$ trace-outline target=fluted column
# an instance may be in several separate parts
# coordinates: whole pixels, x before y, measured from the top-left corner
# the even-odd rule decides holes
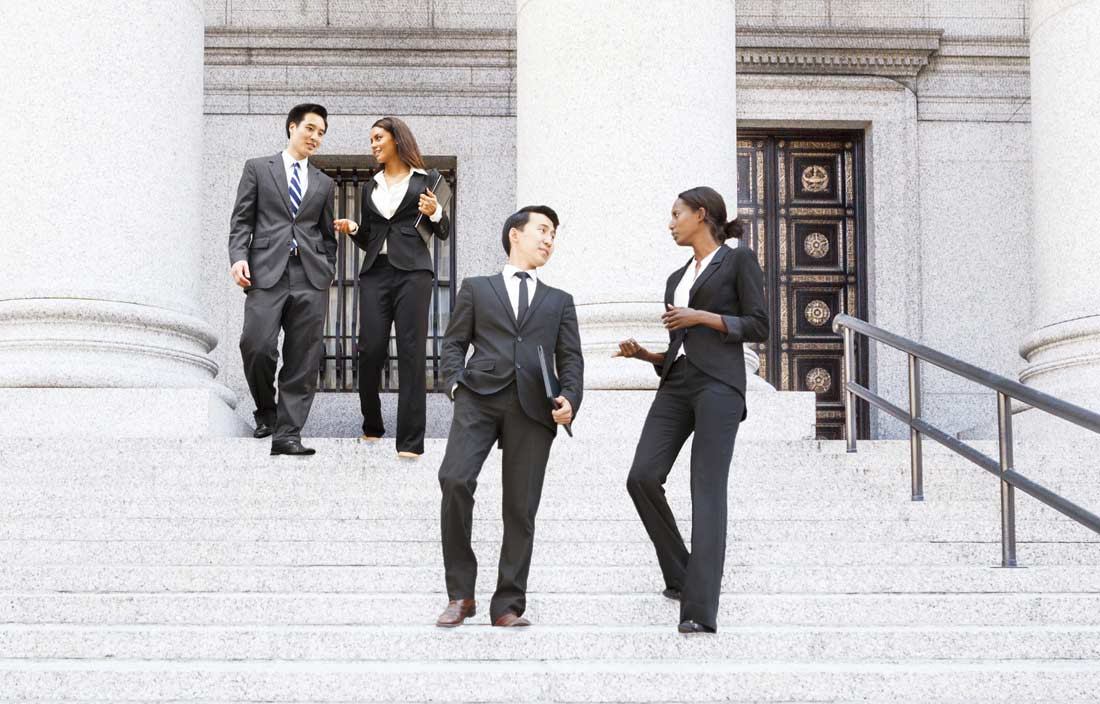
[[[1100,81],[1096,80],[1095,66],[1100,65],[1100,0],[1031,0],[1031,110],[1033,157],[1033,214],[1035,271],[1034,330],[1021,344],[1021,353],[1029,362],[1020,377],[1024,383],[1077,404],[1100,411],[1100,238],[1097,234],[1097,167],[1100,162],[1100,129],[1096,128],[1100,107]],[[1028,427],[1067,431],[1072,427],[1065,423],[1050,424],[1039,420],[1038,414],[1029,412],[1020,417]]]
[[[667,274],[690,257],[690,252],[675,246],[666,226],[677,193],[698,185],[711,185],[725,197],[731,215],[736,213],[735,9],[733,0],[680,0],[646,4],[629,0],[517,0],[517,203],[546,203],[557,210],[562,220],[557,249],[546,271],[547,278],[574,293],[586,355],[586,387],[601,389],[655,387],[657,380],[651,369],[609,358],[618,340],[633,336],[652,350],[667,345],[667,333],[658,325]]]
[[[204,8],[196,1],[141,3],[113,0],[91,3],[66,1],[22,4],[6,10],[0,26],[0,54],[4,67],[5,120],[9,127],[3,161],[3,253],[0,257],[0,391],[3,434],[92,434],[131,435],[211,434],[240,430],[231,410],[236,397],[214,379],[218,369],[208,354],[218,341],[199,307]]]

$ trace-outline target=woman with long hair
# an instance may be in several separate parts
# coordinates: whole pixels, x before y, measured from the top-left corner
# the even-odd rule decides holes
[[[672,206],[669,228],[676,245],[692,248],[693,258],[672,273],[666,282],[662,322],[669,334],[669,345],[664,352],[649,352],[632,339],[621,342],[613,356],[640,359],[652,364],[662,380],[645,422],[627,482],[628,491],[654,545],[666,586],[664,596],[680,601],[680,633],[715,633],[726,546],[728,477],[737,430],[745,415],[746,376],[742,342],[764,342],[768,335],[768,320],[764,300],[763,277],[755,254],[747,247],[728,248],[724,241],[742,236],[739,222],[729,221],[723,197],[707,186],[681,192]],[[681,448],[693,432],[690,477],[692,504],[691,550],[686,547],[662,488]]]
[[[362,227],[352,220],[336,220],[334,229],[348,235],[365,253],[360,272],[358,358],[359,395],[363,418],[362,431],[364,440],[378,440],[385,434],[379,391],[391,326],[395,327],[399,381],[396,447],[399,457],[416,458],[423,454],[426,419],[426,344],[434,271],[429,249],[414,224],[422,214],[430,225],[433,236],[443,240],[449,236],[450,223],[431,188],[440,174],[427,170],[412,131],[401,119],[385,116],[374,123],[369,134],[372,152],[382,169],[361,190]]]

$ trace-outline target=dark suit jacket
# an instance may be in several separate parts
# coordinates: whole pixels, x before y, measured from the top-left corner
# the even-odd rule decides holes
[[[747,247],[730,248],[722,244],[706,269],[701,272],[690,290],[688,308],[720,314],[729,332],[725,334],[702,325],[670,332],[670,342],[663,365],[656,368],[663,384],[682,346],[695,367],[745,394],[746,380],[742,342],[765,342],[770,331],[763,290],[763,275],[754,252]],[[671,274],[666,283],[665,304],[672,304],[675,290],[688,267],[693,265],[693,259]]]
[[[253,288],[265,289],[274,286],[280,279],[288,262],[291,239],[296,238],[299,245],[299,256],[308,279],[316,289],[326,289],[334,279],[337,247],[333,225],[334,181],[312,165],[308,165],[308,188],[302,199],[297,217],[291,216],[289,187],[281,151],[273,156],[254,158],[246,162],[239,185],[230,223],[229,256],[231,264],[243,260],[248,260]]]
[[[361,191],[361,212],[363,221],[355,234],[349,237],[366,253],[361,266],[361,274],[366,273],[373,265],[382,247],[382,243],[388,240],[387,253],[388,260],[395,268],[407,271],[425,270],[434,271],[429,251],[415,226],[419,211],[419,197],[438,177],[438,171],[432,170],[427,174],[413,173],[410,177],[407,193],[390,220],[383,217],[373,202],[372,194],[377,184],[373,178],[363,185]],[[443,241],[449,236],[450,221],[445,213],[438,223],[429,223],[435,236]]]
[[[561,386],[560,395],[569,400],[575,418],[579,410],[583,394],[583,357],[576,313],[572,297],[567,293],[539,281],[522,324],[517,325],[502,275],[465,278],[459,291],[442,347],[441,370],[448,391],[457,383],[480,395],[495,393],[516,382],[521,405],[529,417],[556,431],[557,425],[551,416],[552,406],[546,395],[536,348],[542,345],[550,373],[555,370]],[[467,363],[465,355],[471,343],[475,352]]]

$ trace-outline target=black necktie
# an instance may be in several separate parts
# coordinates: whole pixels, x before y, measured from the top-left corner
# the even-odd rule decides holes
[[[514,275],[520,279],[518,312],[517,317],[517,323],[522,323],[529,306],[529,297],[528,280],[530,276],[527,272],[521,271]]]

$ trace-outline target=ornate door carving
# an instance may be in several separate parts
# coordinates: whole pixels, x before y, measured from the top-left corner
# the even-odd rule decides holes
[[[763,269],[773,332],[767,345],[755,345],[761,360],[760,375],[780,390],[812,391],[817,394],[817,437],[835,439],[843,438],[844,420],[842,389],[844,371],[842,338],[831,331],[832,319],[841,312],[865,318],[864,194],[861,133],[767,133],[741,130],[738,142],[738,214],[745,224],[748,242],[757,253]],[[865,384],[865,355],[861,349],[857,355],[857,371]]]

